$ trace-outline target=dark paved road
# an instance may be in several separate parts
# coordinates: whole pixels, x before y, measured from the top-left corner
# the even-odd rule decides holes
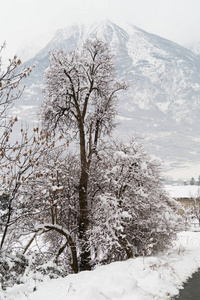
[[[185,285],[184,284],[184,289],[180,291],[180,295],[172,299],[181,300],[200,300],[200,270],[194,274],[192,278],[191,277]]]

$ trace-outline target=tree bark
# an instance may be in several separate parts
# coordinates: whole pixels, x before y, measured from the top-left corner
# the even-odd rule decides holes
[[[88,210],[87,188],[88,186],[88,175],[87,162],[85,144],[85,137],[84,128],[82,123],[81,122],[79,127],[80,137],[80,143],[81,165],[81,172],[79,186],[79,204],[80,208],[79,227],[79,237],[81,244],[80,265],[80,271],[86,270],[90,270],[91,269],[90,264],[90,250],[89,252],[87,233],[89,223]]]

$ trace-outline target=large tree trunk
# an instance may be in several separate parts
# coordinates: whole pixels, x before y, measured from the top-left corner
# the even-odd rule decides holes
[[[81,245],[80,260],[80,271],[86,270],[90,270],[91,269],[90,262],[90,254],[87,235],[87,231],[89,223],[88,201],[87,196],[88,177],[87,160],[86,156],[85,141],[85,136],[84,131],[83,124],[80,124],[80,143],[81,165],[81,172],[79,186],[79,204],[80,208],[79,227],[79,237]]]

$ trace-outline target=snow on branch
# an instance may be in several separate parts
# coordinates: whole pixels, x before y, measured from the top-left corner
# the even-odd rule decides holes
[[[66,229],[63,228],[63,227],[56,224],[46,223],[43,224],[39,224],[35,226],[35,229],[36,231],[45,230],[43,231],[48,230],[54,230],[65,236],[67,239],[72,236],[71,235],[70,232]]]

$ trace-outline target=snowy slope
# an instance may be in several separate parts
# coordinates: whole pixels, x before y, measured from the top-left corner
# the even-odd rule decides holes
[[[79,45],[87,38],[97,37],[105,39],[109,44],[116,55],[116,64],[118,77],[128,82],[130,87],[128,91],[121,94],[118,109],[119,114],[118,121],[122,124],[116,129],[115,136],[122,138],[126,138],[136,134],[145,137],[144,141],[149,151],[162,158],[165,162],[170,162],[169,167],[180,167],[189,162],[199,162],[200,146],[199,130],[200,126],[200,57],[191,51],[172,42],[152,34],[146,32],[132,25],[126,25],[119,26],[108,21],[105,21],[94,25],[90,27],[75,25],[65,29],[58,30],[52,40],[32,59],[25,63],[28,65],[37,65],[31,77],[26,81],[27,87],[18,109],[18,114],[30,120],[34,119],[33,115],[28,115],[29,111],[33,114],[33,106],[28,112],[27,105],[34,106],[35,110],[42,101],[42,96],[40,91],[44,79],[42,74],[49,63],[48,60],[49,52],[55,49],[61,49],[69,52]]]
[[[37,274],[33,274],[27,278],[25,283],[20,285],[16,285],[5,292],[0,292],[0,299],[3,300],[68,300],[106,300],[104,299],[115,300],[119,299],[122,300],[165,300],[170,299],[173,295],[177,295],[182,287],[184,282],[200,267],[200,257],[199,253],[200,241],[200,232],[181,232],[178,237],[178,241],[175,242],[173,247],[168,252],[152,257],[139,257],[134,259],[130,259],[124,262],[116,262],[106,266],[102,266],[93,271],[87,271],[72,275],[69,275],[65,278],[56,279],[52,280],[43,278],[44,282],[40,283]]]

